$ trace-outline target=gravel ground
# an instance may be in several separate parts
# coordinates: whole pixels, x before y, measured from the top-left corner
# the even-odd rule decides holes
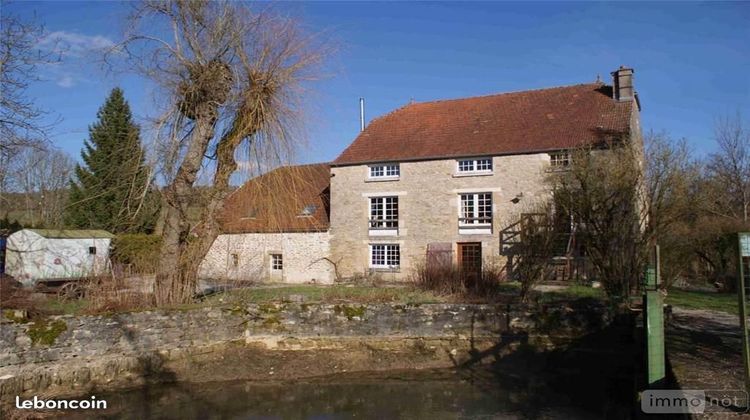
[[[742,374],[742,361],[741,332],[737,316],[721,312],[705,310],[691,310],[674,308],[666,330],[666,345],[673,371],[681,389],[692,390],[706,390],[707,398],[739,395],[745,398]],[[695,416],[700,419],[729,419],[750,418],[747,412],[747,401],[743,401],[737,406],[733,406],[711,413]]]

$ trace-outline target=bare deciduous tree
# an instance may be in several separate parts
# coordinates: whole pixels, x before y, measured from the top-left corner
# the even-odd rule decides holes
[[[747,223],[750,209],[750,132],[745,125],[741,116],[738,114],[733,117],[725,117],[718,119],[714,129],[715,137],[719,150],[710,156],[707,163],[707,170],[709,179],[708,191],[711,196],[708,202],[710,211],[717,215],[737,219]]]
[[[40,226],[52,228],[63,228],[63,217],[64,209],[67,198],[67,187],[74,168],[74,162],[67,154],[61,151],[47,147],[35,147],[33,148],[26,148],[16,155],[9,168],[10,190],[23,194],[23,208],[25,209],[24,222],[33,226]]]
[[[648,213],[646,232],[650,243],[658,243],[661,248],[662,283],[667,287],[683,275],[689,268],[693,250],[691,244],[684,238],[686,226],[692,224],[700,204],[697,199],[696,189],[699,183],[700,165],[694,160],[684,139],[674,141],[665,133],[648,132],[645,138],[645,194]]]
[[[4,12],[0,18],[0,89],[1,93],[0,98],[0,163],[6,164],[11,157],[25,147],[37,145],[46,137],[48,127],[41,121],[44,113],[27,95],[27,89],[30,83],[36,79],[37,65],[51,61],[51,57],[39,51],[36,46],[43,34],[42,29],[34,24],[25,22],[16,16]],[[0,165],[0,182],[6,174],[2,168],[8,166]]]
[[[527,302],[534,287],[548,278],[552,269],[552,259],[555,255],[555,250],[560,234],[560,230],[555,222],[554,212],[550,203],[544,203],[529,209],[525,212],[520,214],[516,222],[520,225],[520,240],[508,251],[512,253],[514,260],[514,273],[519,279],[521,284],[520,293],[522,301]]]
[[[637,285],[643,270],[647,237],[644,225],[647,209],[643,183],[642,155],[637,145],[618,142],[609,145],[605,150],[585,148],[576,151],[572,157],[573,161],[570,170],[553,177],[552,182],[556,205],[561,206],[563,211],[573,217],[577,226],[577,237],[584,246],[588,257],[609,296],[616,300],[626,300],[633,287]]]
[[[160,141],[158,151],[166,186],[164,190],[164,221],[161,260],[156,283],[156,299],[159,304],[189,301],[195,293],[197,269],[219,231],[217,216],[229,191],[230,178],[237,168],[236,153],[243,146],[249,151],[266,150],[266,155],[279,156],[290,150],[302,91],[300,83],[310,78],[312,69],[319,63],[323,51],[313,43],[313,39],[303,35],[295,21],[267,11],[257,13],[242,3],[226,1],[146,1],[138,6],[133,16],[133,33],[115,48],[118,54],[124,52],[141,72],[155,81],[165,94],[165,113],[159,119]],[[189,223],[188,206],[200,174],[210,178],[211,189],[196,227]]]

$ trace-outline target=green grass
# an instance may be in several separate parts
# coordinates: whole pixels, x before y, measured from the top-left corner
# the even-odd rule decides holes
[[[303,295],[305,304],[317,302],[330,303],[344,302],[351,303],[404,303],[409,304],[436,303],[445,302],[446,298],[427,292],[408,287],[345,286],[341,285],[327,286],[301,285],[267,288],[252,288],[233,290],[216,294],[208,297],[202,305],[239,304],[257,304],[286,302],[290,301],[290,295]]]
[[[540,301],[543,302],[547,302],[561,299],[570,300],[585,298],[589,298],[603,300],[606,298],[606,292],[601,288],[593,288],[588,286],[578,285],[572,285],[563,289],[544,292],[542,293]]]
[[[521,283],[516,281],[509,282],[503,282],[498,285],[498,289],[500,293],[509,294],[516,294],[520,293]]]
[[[732,314],[738,315],[739,311],[738,298],[737,294],[729,293],[694,291],[688,291],[674,288],[669,290],[666,301],[667,303],[677,307],[688,309],[698,309],[720,311]]]
[[[70,315],[77,315],[83,313],[88,306],[89,302],[84,299],[62,300],[55,297],[44,302],[41,308],[43,311],[51,314]]]

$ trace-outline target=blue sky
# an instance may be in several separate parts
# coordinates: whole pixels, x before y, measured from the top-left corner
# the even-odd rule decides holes
[[[750,119],[750,3],[538,3],[451,3],[317,2],[313,3],[276,3],[279,10],[299,17],[310,32],[326,32],[338,49],[326,64],[326,77],[314,84],[306,123],[307,143],[299,154],[298,162],[328,161],[334,159],[355,137],[359,128],[358,97],[365,97],[368,120],[406,104],[412,98],[417,101],[472,96],[595,81],[597,74],[609,82],[609,72],[623,64],[635,68],[635,83],[642,102],[643,129],[664,130],[676,138],[685,137],[699,155],[713,151],[712,126],[717,117],[738,112]],[[26,18],[33,17],[70,46],[61,63],[40,69],[44,80],[34,83],[28,93],[61,122],[53,130],[53,143],[76,157],[98,110],[112,86],[122,86],[137,118],[143,118],[154,112],[150,85],[136,76],[105,74],[88,59],[84,49],[117,40],[122,34],[122,16],[130,9],[127,2],[17,2],[3,7]]]

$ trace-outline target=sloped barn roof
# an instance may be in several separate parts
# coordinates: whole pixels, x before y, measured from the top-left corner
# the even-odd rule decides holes
[[[326,231],[329,226],[329,202],[330,168],[329,164],[310,164],[308,165],[284,166],[252,179],[238,189],[227,198],[220,220],[223,233],[265,233]]]

